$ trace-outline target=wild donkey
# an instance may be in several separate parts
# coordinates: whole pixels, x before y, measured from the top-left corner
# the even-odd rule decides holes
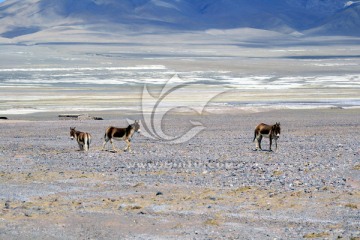
[[[275,140],[276,148],[277,151],[277,140],[280,136],[280,130],[281,132],[280,126],[280,122],[273,125],[269,125],[262,123],[258,125],[255,129],[254,134],[254,142],[256,139],[256,150],[262,150],[261,147],[261,141],[263,137],[265,137],[269,138],[270,142],[269,152],[270,151],[272,151],[271,147],[272,145],[272,140],[273,138]]]
[[[81,151],[88,151],[90,146],[91,140],[91,136],[89,133],[77,131],[75,130],[75,126],[74,128],[70,127],[70,136],[73,141],[74,137],[76,139],[78,144]]]
[[[124,150],[125,151],[131,151],[131,147],[130,145],[131,139],[134,133],[137,132],[139,133],[141,131],[139,121],[136,121],[132,124],[131,124],[126,128],[108,127],[105,133],[104,138],[103,149],[101,150],[105,150],[105,146],[108,141],[110,140],[111,146],[112,144],[113,151],[117,152],[113,142],[113,139],[118,140],[122,139],[126,142],[127,146]]]

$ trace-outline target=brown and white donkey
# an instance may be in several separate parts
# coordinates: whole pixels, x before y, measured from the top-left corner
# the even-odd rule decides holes
[[[78,144],[81,151],[88,151],[90,146],[91,140],[91,136],[90,134],[86,132],[82,132],[75,130],[75,126],[74,128],[70,127],[70,137],[73,141],[74,137],[76,139]]]
[[[255,128],[254,135],[254,142],[256,139],[256,150],[262,150],[261,147],[261,141],[263,137],[265,137],[269,138],[270,142],[269,152],[270,151],[272,151],[271,147],[272,145],[272,141],[274,138],[276,146],[276,151],[277,149],[277,140],[280,136],[280,130],[281,132],[280,126],[280,122],[273,125],[269,125],[262,123],[261,123]]]
[[[120,128],[114,127],[112,126],[107,128],[104,137],[104,141],[102,150],[105,150],[105,146],[108,141],[110,141],[111,145],[112,145],[113,151],[117,152],[113,142],[113,139],[118,140],[122,139],[126,142],[127,146],[124,150],[125,151],[131,151],[131,147],[130,145],[131,139],[134,133],[136,132],[140,132],[140,125],[139,121],[135,121],[132,125],[131,123],[127,128]]]

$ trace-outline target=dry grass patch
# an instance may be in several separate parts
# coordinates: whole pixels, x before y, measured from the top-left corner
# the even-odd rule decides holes
[[[214,217],[207,219],[204,223],[205,225],[214,226],[219,226],[224,222],[224,218],[219,214],[215,214]]]
[[[356,164],[353,168],[353,170],[360,170],[360,164]]]
[[[345,207],[354,209],[358,209],[358,206],[356,204],[348,203],[349,204],[345,204]]]
[[[309,233],[304,235],[303,238],[311,238],[309,239],[316,238],[325,238],[330,236],[330,234],[325,232],[321,232],[323,233]]]
[[[251,188],[253,187],[248,186],[245,186],[238,188],[231,191],[231,193],[236,194],[247,192],[253,189]]]
[[[220,226],[220,222],[216,219],[209,219],[204,222],[205,225],[216,226]]]
[[[136,205],[134,206],[129,206],[125,209],[130,210],[138,210],[144,208],[142,206]]]
[[[276,176],[280,176],[284,173],[281,171],[274,171],[273,174],[273,176],[278,177]]]
[[[143,182],[140,182],[138,183],[133,186],[134,188],[146,186],[145,185]]]

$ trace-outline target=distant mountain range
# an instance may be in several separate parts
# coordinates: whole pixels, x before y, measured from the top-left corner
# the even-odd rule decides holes
[[[211,29],[228,29],[249,28],[265,30],[294,35],[337,35],[360,36],[360,1],[336,0],[192,0],[46,0],[7,0],[0,4],[0,37],[4,39],[11,39],[15,41],[25,39],[31,39],[31,36],[41,36],[45,39],[47,35],[58,36],[69,36],[73,33],[83,34],[85,38],[95,34],[110,34],[118,32],[146,33],[188,31],[201,31]]]

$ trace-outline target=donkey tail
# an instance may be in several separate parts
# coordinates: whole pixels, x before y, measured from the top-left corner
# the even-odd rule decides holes
[[[87,141],[88,147],[90,147],[91,140],[91,136],[92,135],[88,134]]]
[[[254,137],[253,142],[254,142],[257,136],[257,130],[255,128],[254,133]]]
[[[110,133],[110,129],[113,127],[108,127],[105,132],[104,135],[104,139],[106,142],[109,141],[110,137],[109,138]]]

